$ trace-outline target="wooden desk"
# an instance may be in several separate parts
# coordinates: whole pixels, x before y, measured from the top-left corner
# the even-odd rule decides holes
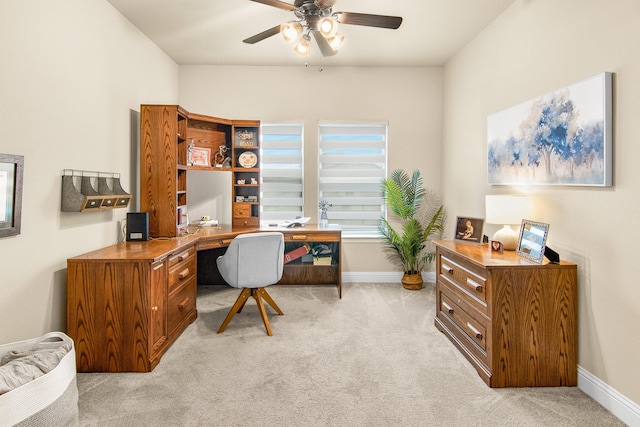
[[[234,237],[240,234],[261,231],[279,231],[284,234],[286,243],[308,243],[321,242],[334,243],[337,248],[332,257],[332,265],[317,266],[297,260],[284,266],[283,276],[279,284],[336,285],[340,299],[342,295],[341,229],[335,225],[323,228],[307,224],[303,227],[293,228],[270,227],[234,229],[230,226],[190,228],[191,234],[176,238],[156,239],[146,242],[124,242],[68,259],[67,298],[67,333],[75,343],[78,372],[149,372],[158,364],[162,355],[197,316],[196,303],[197,251],[227,247]]]

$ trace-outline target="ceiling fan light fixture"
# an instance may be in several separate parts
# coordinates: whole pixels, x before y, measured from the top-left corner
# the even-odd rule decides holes
[[[337,51],[342,45],[344,41],[345,36],[341,34],[337,34],[332,37],[327,39],[327,41],[331,48],[335,51]]]
[[[298,41],[299,42],[295,43],[293,48],[296,53],[301,56],[307,56],[309,55],[310,47],[310,37],[308,34],[304,34]]]
[[[328,39],[335,36],[336,32],[337,32],[338,22],[334,17],[330,16],[321,19],[318,25],[318,29],[323,36]]]
[[[288,22],[280,26],[280,31],[283,37],[286,42],[290,42],[296,39],[302,32],[302,27],[300,23],[296,22]]]

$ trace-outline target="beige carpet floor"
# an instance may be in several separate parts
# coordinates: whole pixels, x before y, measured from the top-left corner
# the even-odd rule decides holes
[[[215,333],[240,291],[226,286],[200,286],[198,290],[198,318],[171,347],[153,372],[112,374],[102,373],[78,374],[80,426],[545,426],[624,426],[621,422],[576,387],[491,389],[480,379],[475,370],[447,339],[434,327],[435,299],[434,284],[427,284],[421,291],[406,291],[398,284],[344,284],[343,298],[339,300],[335,286],[272,286],[268,290],[286,315],[278,316],[268,307],[274,337],[267,337],[253,298],[222,334]]]

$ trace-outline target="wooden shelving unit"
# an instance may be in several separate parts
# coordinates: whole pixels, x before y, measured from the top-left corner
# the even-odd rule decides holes
[[[176,237],[187,233],[188,220],[187,199],[187,178],[189,170],[202,170],[216,172],[229,172],[233,174],[232,204],[232,225],[240,227],[257,227],[260,222],[259,199],[260,195],[259,142],[260,122],[255,120],[233,120],[191,113],[177,105],[141,105],[141,141],[140,145],[141,157],[140,179],[141,185],[141,211],[149,212],[149,236],[154,237]],[[256,162],[248,168],[247,157],[253,158]]]

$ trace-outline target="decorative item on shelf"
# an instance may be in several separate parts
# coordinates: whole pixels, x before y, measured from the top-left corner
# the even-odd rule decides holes
[[[519,232],[512,229],[511,225],[521,224],[522,220],[530,216],[531,206],[531,201],[529,195],[517,194],[511,195],[485,195],[486,221],[489,224],[496,224],[504,226],[495,233],[492,240],[502,242],[504,250],[512,251],[516,250]]]
[[[252,186],[253,185],[257,185],[258,183],[256,178],[250,178]]]
[[[226,153],[228,149],[225,145],[221,145],[218,152],[214,155],[214,167],[225,167],[225,163],[226,164],[228,165],[226,166],[227,168],[230,163],[230,159],[226,154]]]
[[[402,225],[398,232],[385,217],[381,217],[381,224],[379,228],[388,251],[390,260],[400,261],[404,272],[402,280],[403,288],[411,290],[420,290],[423,284],[422,272],[426,264],[432,262],[435,258],[435,251],[432,246],[432,239],[441,235],[444,229],[445,215],[444,207],[437,196],[423,187],[423,181],[419,170],[415,170],[411,176],[402,169],[395,169],[389,177],[382,180],[381,187],[383,199],[395,218]]]
[[[243,179],[238,179],[237,182],[238,185],[245,185],[245,180]]]
[[[257,196],[253,195],[249,196],[246,196],[245,200],[248,202],[255,202],[253,203],[257,202]]]
[[[319,226],[324,228],[328,226],[328,219],[327,212],[328,208],[332,207],[332,204],[327,201],[328,200],[322,199],[321,199],[319,203],[319,208],[321,212],[321,214],[319,222]]]
[[[245,201],[245,197],[243,196],[236,196],[235,199],[236,202],[243,202]]]
[[[212,164],[210,162],[211,156],[211,149],[207,148],[204,148],[193,146],[193,140],[188,149],[188,165],[197,166],[204,166],[208,167]]]
[[[257,155],[254,153],[249,151],[245,151],[239,155],[238,160],[239,165],[245,168],[252,168],[256,166],[258,159],[257,160]]]
[[[242,130],[237,133],[236,146],[243,147],[253,147],[257,146],[255,143],[255,133],[248,130]]]
[[[62,179],[62,195],[61,210],[64,212],[77,212],[102,210],[116,208],[124,208],[128,206],[132,196],[122,189],[120,182],[120,175],[116,173],[102,172],[84,171],[64,169]],[[95,181],[97,188],[94,185]]]

